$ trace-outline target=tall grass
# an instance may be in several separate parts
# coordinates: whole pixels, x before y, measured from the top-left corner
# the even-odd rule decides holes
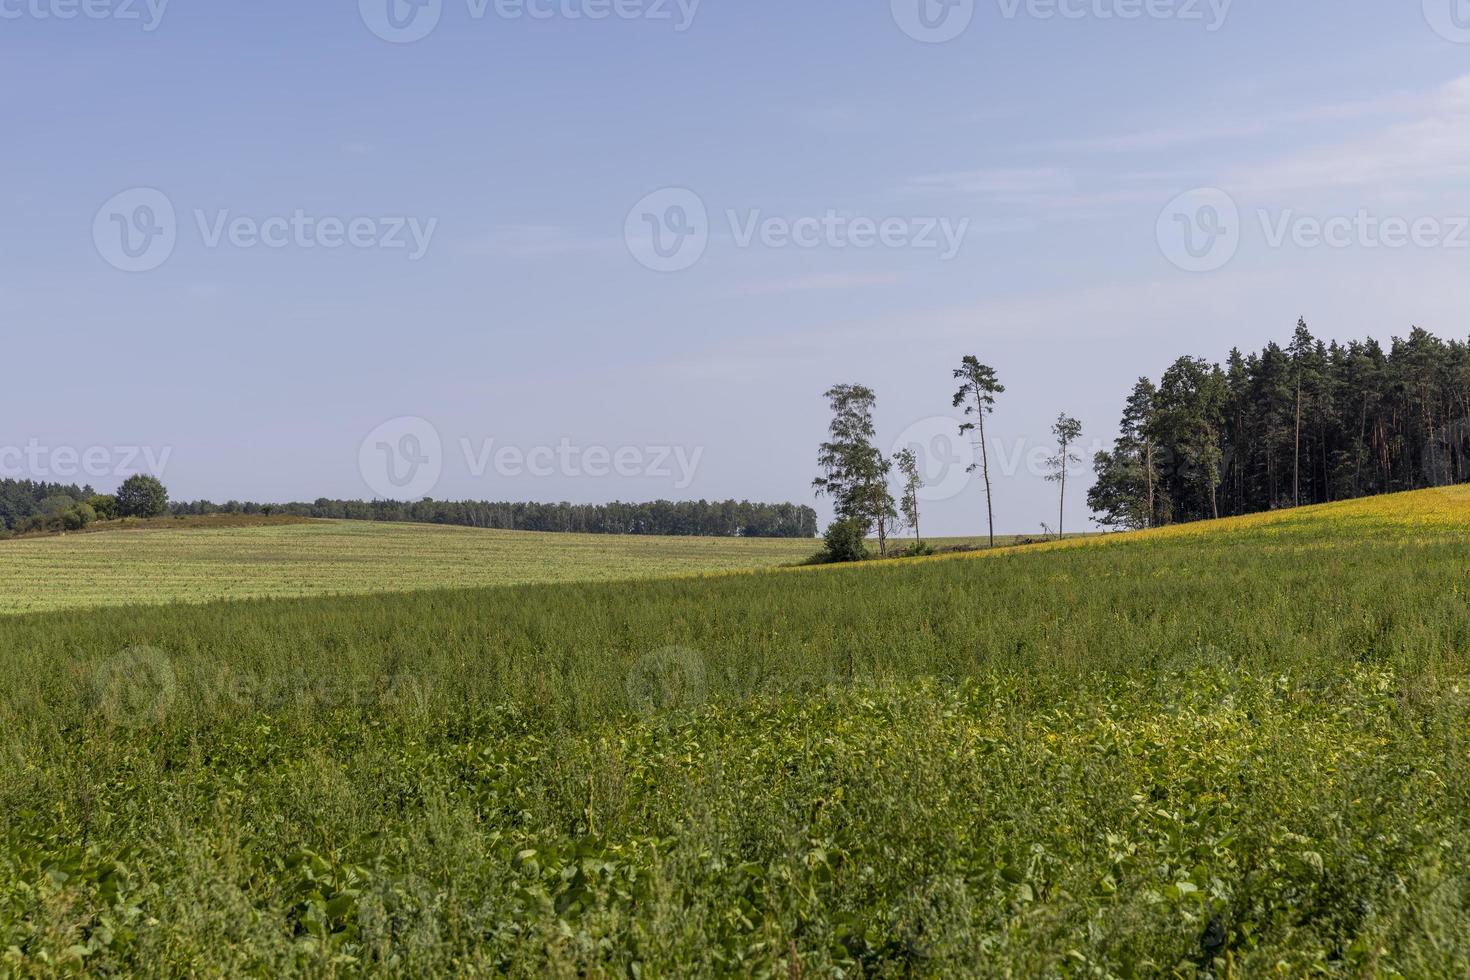
[[[0,816],[0,971],[616,974],[1248,974],[1461,975],[1470,967],[1470,770],[1465,749],[1470,713],[1470,504],[1458,494],[1413,495],[1226,526],[955,559],[694,579],[62,612],[0,619]]]

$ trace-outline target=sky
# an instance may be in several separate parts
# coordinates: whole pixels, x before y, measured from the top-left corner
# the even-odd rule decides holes
[[[1090,454],[1113,439],[1127,390],[1184,354],[1212,358],[1288,339],[1299,315],[1324,339],[1404,336],[1412,326],[1463,339],[1470,276],[1470,3],[1213,0],[350,0],[234,4],[189,0],[0,0],[0,474],[112,488],[131,472],[157,471],[175,499],[311,500],[320,496],[569,501],[736,498],[811,503],[816,454],[830,417],[822,393],[837,382],[873,387],[882,448],[917,446],[925,464],[924,531],[970,535],[984,529],[984,495],[952,405],[954,367],[969,353],[994,366],[1007,389],[989,420],[997,532],[1032,533],[1059,522],[1058,487],[1043,479],[1052,423],[1064,411],[1084,424],[1064,517],[1069,531],[1086,529]]]

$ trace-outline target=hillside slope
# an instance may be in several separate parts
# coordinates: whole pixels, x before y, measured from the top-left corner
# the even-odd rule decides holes
[[[909,562],[641,582],[581,583],[147,608],[77,610],[0,618],[0,950],[13,972],[141,972],[161,961],[179,974],[498,973],[526,976],[955,976],[1467,976],[1470,961],[1470,491],[1454,489],[1033,549]]]
[[[768,539],[627,537],[494,531],[430,525],[281,519],[237,522],[201,520],[183,527],[149,526],[77,534],[0,541],[0,614],[136,604],[198,603],[212,600],[414,591],[423,589],[639,578],[777,565],[806,559],[818,548],[810,541]]]

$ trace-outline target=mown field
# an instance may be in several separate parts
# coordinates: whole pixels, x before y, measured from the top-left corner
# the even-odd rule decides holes
[[[1215,524],[955,558],[638,583],[616,582],[29,614],[0,622],[0,972],[172,975],[861,976],[1467,976],[1470,966],[1470,492],[1457,488]]]
[[[165,519],[142,527],[0,541],[0,615],[61,609],[138,604],[200,603],[214,600],[416,591],[422,589],[575,581],[619,580],[788,564],[811,557],[819,543],[798,540],[647,537],[509,532],[429,525],[280,519],[229,527],[230,522],[193,519],[187,527]]]

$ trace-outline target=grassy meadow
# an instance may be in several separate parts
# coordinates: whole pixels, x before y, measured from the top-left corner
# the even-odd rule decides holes
[[[810,558],[819,543],[803,540],[617,536],[496,531],[434,525],[302,520],[293,518],[235,521],[192,518],[181,521],[167,519],[93,532],[0,541],[0,615],[61,609],[140,604],[200,603],[217,600],[412,591],[435,588],[642,578],[787,564]]]
[[[686,976],[1467,976],[1470,957],[1470,489],[1459,487],[1160,531],[934,559],[640,582],[611,581],[30,613],[0,621],[0,974]]]

